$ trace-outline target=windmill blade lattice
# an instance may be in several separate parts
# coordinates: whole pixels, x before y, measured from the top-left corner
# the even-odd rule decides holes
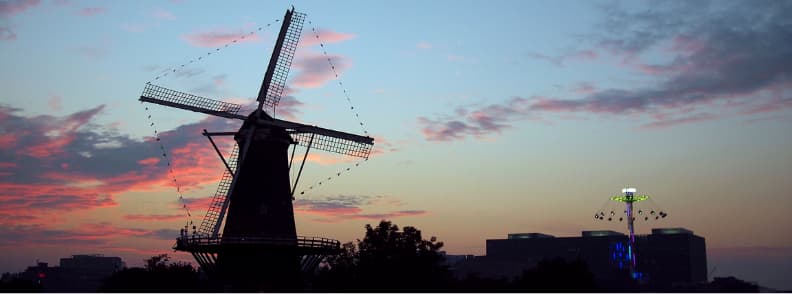
[[[317,149],[336,153],[349,156],[364,158],[368,158],[372,149],[373,143],[353,141],[343,138],[319,134],[312,132],[294,132],[290,135],[297,141],[300,146],[308,147],[310,143],[311,149]],[[313,139],[311,142],[311,137],[313,134]]]
[[[147,83],[138,101],[162,105],[186,110],[208,114],[226,118],[231,118],[244,119],[245,117],[238,114],[242,105],[215,100],[194,95],[166,88],[149,83]]]
[[[198,232],[201,235],[212,236],[216,235],[216,228],[222,221],[224,211],[228,204],[230,187],[234,176],[228,169],[224,169],[224,172],[211,203],[199,227]],[[231,171],[236,171],[238,152],[238,146],[235,144],[232,152],[227,161]]]
[[[268,109],[274,109],[278,103],[283,93],[292,62],[300,37],[305,16],[305,13],[295,12],[291,16],[291,22],[284,36],[282,46],[279,52],[273,52],[272,60],[278,61],[269,66],[274,66],[272,74],[271,80],[265,77],[264,82],[270,84],[263,84],[257,99],[261,103]]]

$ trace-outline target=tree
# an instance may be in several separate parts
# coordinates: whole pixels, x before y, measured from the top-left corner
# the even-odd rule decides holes
[[[573,292],[590,291],[598,289],[593,276],[585,262],[579,258],[573,261],[568,262],[562,258],[555,258],[540,261],[535,268],[523,272],[522,276],[515,281],[515,287],[518,289],[537,290],[543,292]]]
[[[363,240],[358,240],[356,247],[351,243],[345,244],[343,253],[328,260],[329,268],[321,273],[315,286],[334,290],[353,289],[373,290],[384,289],[404,289],[419,290],[446,289],[451,278],[450,272],[444,262],[444,256],[440,250],[444,244],[433,237],[428,240],[423,239],[421,231],[414,227],[406,226],[401,232],[398,227],[389,221],[383,220],[375,228],[370,225],[365,226],[366,232]]]
[[[197,270],[191,264],[182,262],[169,263],[170,257],[166,254],[162,254],[150,257],[144,261],[144,268],[126,268],[116,273],[107,279],[101,289],[104,292],[192,292],[209,291],[206,280],[200,278]]]
[[[42,292],[42,286],[34,282],[14,277],[15,278],[4,279],[0,280],[0,292],[6,293],[15,292],[27,292],[25,293]]]

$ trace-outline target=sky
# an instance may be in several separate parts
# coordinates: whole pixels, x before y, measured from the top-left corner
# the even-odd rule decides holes
[[[39,260],[57,264],[59,258],[74,254],[97,253],[122,257],[133,267],[152,255],[164,252],[189,262],[190,256],[170,250],[182,225],[200,222],[222,174],[222,163],[200,131],[234,131],[241,122],[137,102],[146,82],[204,97],[241,104],[249,112],[257,95],[284,12],[292,6],[307,15],[284,95],[275,111],[275,117],[375,137],[375,147],[368,161],[322,152],[311,152],[294,201],[298,234],[352,241],[363,237],[365,225],[388,219],[400,226],[416,226],[427,236],[436,236],[449,254],[485,254],[485,239],[505,238],[508,233],[540,232],[560,236],[578,236],[582,230],[625,230],[625,224],[600,222],[591,217],[599,210],[619,209],[607,200],[629,185],[652,197],[642,207],[667,211],[669,218],[636,224],[640,235],[661,227],[685,227],[706,238],[710,276],[734,276],[770,287],[792,289],[786,274],[792,270],[792,135],[792,2],[786,1],[324,1],[163,1],[0,0],[0,249],[0,271],[20,271]],[[230,153],[231,140],[217,139],[225,154]]]

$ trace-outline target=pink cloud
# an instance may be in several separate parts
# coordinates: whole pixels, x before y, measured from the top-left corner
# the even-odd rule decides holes
[[[399,151],[401,148],[394,143],[380,136],[373,136],[376,143],[373,148],[370,156],[378,156],[382,154]],[[407,142],[401,141],[399,145],[403,145]]]
[[[138,161],[138,162],[140,165],[149,166],[158,164],[160,162],[160,158],[158,157],[152,157],[144,159]]]
[[[417,122],[421,125],[423,134],[426,139],[432,141],[447,141],[464,139],[468,136],[472,136],[478,138],[483,138],[493,134],[499,134],[502,130],[510,127],[513,121],[533,118],[529,108],[530,106],[530,100],[522,97],[513,97],[507,101],[500,103],[496,103],[483,106],[467,107],[460,107],[456,109],[454,114],[448,116],[435,119],[431,119],[426,117],[419,117]]]
[[[41,0],[8,0],[0,2],[0,15],[5,16],[9,16],[17,14],[25,11],[26,10],[39,5]]]
[[[64,211],[85,210],[117,206],[113,196],[131,191],[174,191],[171,174],[161,157],[154,157],[156,145],[152,142],[141,142],[117,135],[105,135],[100,126],[94,125],[94,132],[84,129],[104,107],[100,106],[95,108],[62,117],[47,116],[23,117],[14,113],[18,110],[0,107],[0,121],[17,126],[11,133],[0,135],[0,154],[10,155],[12,159],[0,165],[0,215],[11,215],[18,216],[17,220],[41,221]],[[198,134],[207,123],[186,125],[171,131],[161,132],[160,137],[174,147],[167,151],[175,175],[181,187],[181,191],[186,193],[195,188],[216,184],[222,172],[221,163],[203,137],[183,134]],[[227,120],[207,118],[208,124],[225,125]],[[98,147],[103,142],[115,142],[112,147]],[[21,144],[30,148],[16,148]]]
[[[452,61],[464,61],[465,59],[465,57],[458,55],[447,55],[447,60]]]
[[[351,68],[352,62],[347,57],[339,55],[330,55],[326,56],[321,54],[311,53],[303,56],[294,61],[293,68],[299,71],[291,82],[295,87],[310,88],[315,88],[323,86],[326,82],[339,78],[334,73],[327,60],[329,57],[334,65],[335,71],[339,76],[345,71]]]
[[[79,10],[79,14],[83,16],[93,16],[105,13],[107,11],[105,8],[101,7],[87,7]]]
[[[173,20],[177,18],[170,12],[164,9],[160,8],[157,8],[150,12],[151,17],[158,19],[167,20]]]
[[[571,90],[574,92],[580,94],[589,94],[594,92],[598,89],[593,84],[586,82],[577,85]]]
[[[327,217],[315,218],[314,217],[313,221],[324,223],[335,223],[347,221],[351,219],[366,220],[379,220],[392,219],[400,217],[405,217],[423,215],[427,214],[427,212],[423,210],[403,210],[401,211],[397,211],[382,213],[368,213],[346,214],[331,215]]]
[[[682,124],[712,120],[716,119],[719,117],[713,114],[705,113],[702,113],[693,115],[679,118],[672,119],[660,120],[645,124],[640,128],[649,129],[655,129],[664,128],[677,125]]]
[[[307,156],[306,161],[316,163],[320,165],[331,165],[336,164],[353,162],[357,159],[351,157],[345,156],[336,156],[330,155],[326,153],[309,153]]]
[[[708,45],[705,41],[693,37],[681,35],[673,38],[673,44],[671,48],[671,52],[677,52],[690,54],[698,52],[707,49]]]
[[[0,134],[0,149],[10,149],[14,147],[15,147],[16,143],[18,140],[17,136],[14,134],[8,133],[10,134]]]
[[[792,97],[788,98],[780,98],[771,100],[756,106],[751,107],[741,112],[743,114],[755,114],[773,112],[780,111],[792,108]]]
[[[40,224],[28,225],[15,225],[3,226],[0,231],[3,235],[10,237],[0,240],[0,246],[22,246],[40,245],[45,246],[54,245],[58,246],[79,245],[88,245],[97,246],[108,245],[113,241],[119,238],[131,237],[155,239],[161,240],[175,238],[178,234],[178,230],[163,229],[155,230],[135,228],[121,227],[105,222],[99,223],[91,223],[83,224],[73,228],[65,229],[52,229]]]
[[[191,45],[197,47],[208,47],[210,48],[219,47],[237,40],[237,43],[259,41],[260,37],[257,35],[250,35],[241,31],[237,32],[231,32],[227,30],[217,30],[213,31],[198,32],[181,36],[182,40],[186,41]]]
[[[355,34],[338,32],[328,30],[320,29],[316,32],[310,30],[306,29],[299,43],[299,47],[310,47],[319,45],[323,43],[326,44],[343,42],[346,41],[351,40],[357,37]],[[317,32],[319,37],[317,38],[316,34]]]
[[[75,113],[61,120],[57,123],[50,124],[39,131],[48,136],[49,140],[20,149],[17,153],[39,158],[48,157],[63,152],[62,148],[72,142],[75,138],[74,133],[81,127],[89,122],[92,118],[103,110],[105,106],[101,105],[95,108]]]
[[[48,101],[48,105],[50,109],[54,112],[59,112],[62,108],[62,97],[58,95],[52,95]]]
[[[186,218],[186,214],[180,214],[158,215],[144,215],[137,214],[133,215],[124,215],[124,219],[128,220],[137,221],[164,221],[181,220]]]
[[[297,119],[296,115],[301,113],[300,109],[304,104],[293,96],[289,95],[288,96],[284,93],[275,109],[275,114],[278,117],[284,118],[288,120],[295,120]]]
[[[433,48],[433,45],[427,42],[420,42],[416,44],[416,48],[421,49],[429,49]]]
[[[397,204],[399,206],[404,205],[404,202],[398,201],[389,201],[383,196],[370,197],[368,196],[347,196],[341,195],[334,197],[330,197],[323,199],[299,199],[294,202],[295,213],[306,215],[316,216],[313,221],[328,223],[332,223],[358,219],[374,220],[385,219],[408,216],[414,216],[426,214],[427,212],[423,210],[401,210],[378,213],[364,213],[362,206],[377,204],[382,205],[383,203],[387,205]]]

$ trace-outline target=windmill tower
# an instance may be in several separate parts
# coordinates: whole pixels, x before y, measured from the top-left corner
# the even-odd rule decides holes
[[[259,290],[269,288],[298,288],[299,271],[313,270],[325,255],[340,251],[340,243],[336,240],[297,236],[292,199],[309,150],[316,149],[367,159],[373,145],[373,138],[274,118],[266,112],[274,110],[283,92],[290,67],[302,29],[305,14],[296,12],[293,7],[286,13],[257,97],[258,107],[247,116],[239,114],[240,105],[200,97],[147,83],[139,101],[244,121],[239,130],[234,132],[203,132],[219,155],[225,166],[224,174],[211,205],[199,228],[194,227],[190,234],[187,227],[177,240],[174,249],[191,253],[203,270],[237,290]],[[298,145],[307,147],[293,186],[289,181],[294,156],[289,157],[289,147]],[[229,160],[225,159],[217,147],[212,137],[233,136],[236,146]]]

